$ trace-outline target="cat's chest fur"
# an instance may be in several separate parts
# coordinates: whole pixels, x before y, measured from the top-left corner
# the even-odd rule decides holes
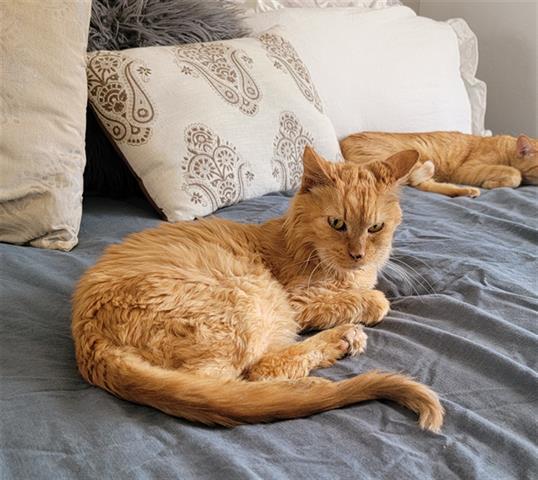
[[[321,288],[328,288],[341,290],[350,289],[354,289],[362,291],[371,289],[375,286],[377,279],[377,268],[370,266],[353,272],[347,272],[340,275],[332,276],[328,276],[326,272],[317,272],[312,270],[297,275],[288,282],[284,284],[284,288],[291,294],[298,289]]]

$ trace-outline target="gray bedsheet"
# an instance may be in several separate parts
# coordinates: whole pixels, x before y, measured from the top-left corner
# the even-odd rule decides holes
[[[535,479],[538,475],[536,438],[538,385],[537,378],[537,189],[530,187],[486,192],[478,199],[455,199],[404,189],[405,220],[396,237],[393,261],[402,270],[382,275],[380,286],[392,300],[392,311],[380,326],[368,329],[369,341],[365,355],[345,360],[320,374],[339,379],[375,368],[407,372],[437,390],[447,411],[445,426],[440,436],[418,430],[414,414],[389,402],[374,401],[298,420],[226,429],[201,427],[116,398],[83,382],[77,373],[70,333],[70,299],[76,279],[93,263],[105,247],[128,234],[157,224],[153,213],[144,202],[89,198],[85,203],[79,246],[69,254],[0,244],[0,332],[1,398],[0,479],[202,479],[206,478],[233,479],[430,479]],[[242,221],[261,221],[282,213],[289,202],[285,196],[271,195],[223,210],[219,215]]]

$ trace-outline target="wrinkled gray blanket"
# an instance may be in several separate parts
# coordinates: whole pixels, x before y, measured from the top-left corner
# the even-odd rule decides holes
[[[392,264],[380,280],[380,287],[392,299],[392,311],[380,326],[368,329],[369,341],[365,355],[348,359],[320,373],[338,379],[375,368],[407,372],[438,391],[447,412],[445,426],[440,436],[418,430],[414,414],[389,402],[374,401],[302,419],[228,429],[200,427],[118,399],[83,382],[77,373],[70,333],[70,297],[77,279],[107,246],[128,234],[157,224],[154,214],[144,202],[89,198],[85,203],[79,246],[69,254],[0,244],[0,366],[1,370],[0,439],[0,479],[207,479],[318,479],[534,479],[538,477],[537,422],[537,303],[537,188],[527,187],[515,190],[503,189],[485,192],[479,199],[451,199],[406,188],[403,193],[405,220],[397,234]],[[219,215],[241,221],[258,222],[283,213],[289,200],[283,195],[271,195],[222,210]]]

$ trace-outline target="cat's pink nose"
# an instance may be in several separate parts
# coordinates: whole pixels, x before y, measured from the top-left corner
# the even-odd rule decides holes
[[[363,258],[365,253],[364,250],[360,249],[362,250],[349,250],[348,252],[351,259],[356,261],[361,259]]]

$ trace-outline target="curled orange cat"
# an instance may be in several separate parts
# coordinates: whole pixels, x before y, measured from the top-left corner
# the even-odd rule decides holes
[[[345,160],[361,164],[385,157],[406,149],[416,149],[420,155],[420,160],[408,177],[407,183],[420,190],[438,193],[449,196],[465,196],[476,197],[480,195],[479,187],[490,189],[502,187],[517,187],[522,184],[538,185],[538,140],[522,135],[516,138],[508,135],[484,137],[453,132],[401,133],[366,132],[351,135],[340,142]],[[447,182],[452,182],[469,186],[459,186]]]
[[[328,367],[344,356],[363,353],[367,338],[360,324],[375,325],[387,314],[390,305],[382,292],[374,289],[378,272],[389,257],[394,230],[402,219],[396,188],[416,163],[418,154],[412,150],[394,155],[388,162],[378,161],[362,166],[329,163],[307,147],[304,156],[304,173],[301,186],[286,215],[260,225],[244,224],[218,219],[167,224],[129,236],[123,243],[109,247],[103,257],[82,276],[74,295],[72,331],[75,343],[78,367],[84,379],[124,399],[158,409],[169,414],[205,424],[234,425],[300,417],[354,403],[379,398],[390,399],[418,413],[420,427],[438,432],[443,422],[443,409],[435,392],[402,374],[370,372],[337,382],[308,376],[313,369]],[[307,330],[322,330],[300,342],[297,333]]]

